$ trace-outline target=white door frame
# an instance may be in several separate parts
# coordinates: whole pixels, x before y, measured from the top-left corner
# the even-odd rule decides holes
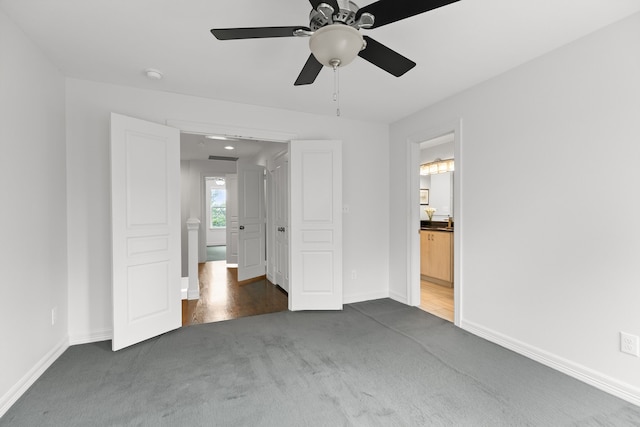
[[[463,287],[461,238],[464,224],[461,185],[463,178],[462,119],[445,122],[415,134],[407,139],[406,179],[408,192],[407,197],[410,208],[409,220],[406,224],[407,260],[407,301],[409,305],[420,306],[420,213],[416,207],[419,206],[419,189],[420,143],[453,132],[454,136],[455,177],[454,184],[454,217],[455,221],[454,242],[454,325],[460,326],[463,307]]]

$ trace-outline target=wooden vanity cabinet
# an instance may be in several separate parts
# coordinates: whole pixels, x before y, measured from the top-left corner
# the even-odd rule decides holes
[[[430,230],[421,230],[420,235],[420,272],[424,279],[432,282],[450,287],[453,287],[453,232]]]

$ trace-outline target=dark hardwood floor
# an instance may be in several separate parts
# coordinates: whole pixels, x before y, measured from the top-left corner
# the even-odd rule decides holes
[[[272,284],[263,276],[258,278],[240,282],[237,281],[237,268],[226,268],[226,261],[213,261],[199,264],[200,296],[199,300],[182,300],[182,326],[220,321],[261,314],[283,311],[288,310],[288,298],[286,293],[280,288]]]

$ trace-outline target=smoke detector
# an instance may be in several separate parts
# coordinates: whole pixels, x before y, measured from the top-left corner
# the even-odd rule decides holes
[[[154,80],[160,80],[164,77],[163,76],[162,72],[156,69],[154,69],[150,68],[145,70],[145,74],[149,79]]]

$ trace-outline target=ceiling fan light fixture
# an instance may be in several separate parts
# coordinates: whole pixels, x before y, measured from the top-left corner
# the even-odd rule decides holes
[[[309,41],[310,50],[318,61],[325,66],[333,68],[337,66],[343,67],[352,62],[361,50],[366,46],[363,38],[359,31],[352,27],[341,24],[332,24],[318,29],[311,37]]]

